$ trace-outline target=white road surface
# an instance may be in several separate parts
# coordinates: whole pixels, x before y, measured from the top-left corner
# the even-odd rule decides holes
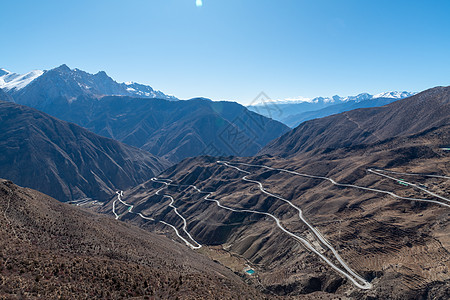
[[[274,219],[278,227],[284,232],[298,240],[317,255],[339,273],[347,278],[360,288],[365,289],[373,288],[371,284],[351,269],[332,246],[319,231],[315,228],[303,217],[303,213],[301,209],[288,200],[265,190],[261,182],[247,178],[251,173],[232,165],[229,162],[221,161],[216,162],[232,168],[238,169],[237,170],[246,174],[248,174],[241,178],[245,181],[254,183],[258,185],[261,192],[285,202],[298,211],[298,214],[301,221],[308,226],[308,227],[321,242],[332,252],[334,256],[344,268],[346,272],[337,266],[321,253],[314,248],[308,241],[297,235],[287,230],[281,225],[280,220],[273,215],[265,212],[260,212],[252,210],[239,210],[243,212],[250,212],[267,215]],[[210,194],[204,198],[207,200],[214,200],[220,207],[225,208],[224,206],[220,204],[217,200],[209,199]]]
[[[171,224],[161,220],[157,222],[159,222],[174,229],[177,236],[188,246],[193,249],[199,249],[203,246],[197,242],[191,235],[187,230],[187,223],[185,218],[178,212],[177,208],[173,205],[174,201],[173,197],[167,195],[163,195],[163,198],[167,198],[171,200],[170,204],[168,206],[172,208],[178,216],[182,219],[184,224],[183,226],[183,230],[186,234],[196,245],[193,244],[181,236],[177,228]],[[124,205],[129,207],[126,213],[134,213],[132,210],[134,206],[125,202],[122,198],[123,196],[123,191],[117,192],[117,199],[113,203],[113,212],[117,220],[121,217],[116,213],[116,201],[120,202]],[[165,184],[166,186],[158,190],[157,190],[156,194],[159,195],[159,192],[170,184],[163,181],[159,181],[153,177],[152,181],[153,181]],[[140,217],[146,220],[155,221],[153,218],[142,215],[142,213],[136,213]]]
[[[394,193],[389,191],[371,188],[364,187],[350,184],[345,184],[337,182],[331,178],[320,176],[312,175],[284,169],[277,168],[273,168],[268,166],[262,165],[258,165],[242,163],[234,163],[234,164],[247,166],[252,167],[256,167],[269,169],[296,175],[309,178],[320,179],[328,181],[337,186],[355,188],[359,189],[373,192],[386,194],[398,199],[414,201],[430,202],[433,203],[448,207],[450,208],[450,205],[447,203],[442,203],[444,202],[429,199],[413,198],[400,196]],[[368,171],[373,173],[373,169],[369,169]],[[449,178],[446,176],[440,176],[438,177]],[[428,175],[431,176],[438,176],[436,175]],[[433,194],[439,197],[437,198],[441,197],[435,194]],[[426,192],[433,193],[428,191]]]
[[[437,194],[422,187],[413,183],[407,181],[403,179],[396,178],[382,173],[380,172],[385,172],[385,171],[377,169],[368,169],[368,171],[374,174],[393,180],[398,182],[402,182],[408,185],[425,192],[432,196],[440,199],[445,202],[432,201],[435,203],[437,203],[444,206],[450,207],[450,199],[447,198]],[[446,178],[450,179],[450,177],[442,176],[428,175],[428,177],[431,177]],[[419,176],[425,176],[423,175],[413,174]],[[407,175],[409,174],[401,173],[400,174]],[[394,172],[395,173],[393,174],[398,174],[398,172]],[[389,173],[393,173],[393,172],[389,172]]]
[[[387,173],[400,175],[415,176],[430,177],[435,178],[450,179],[450,176],[438,175],[434,175],[419,173],[409,173],[399,172],[387,170],[373,169],[376,171],[384,172]]]
[[[151,180],[165,185],[156,191],[155,195],[160,195],[161,191],[169,186],[187,186],[192,188],[198,192],[206,195],[203,199],[207,201],[213,202],[219,207],[233,212],[244,213],[253,213],[267,216],[273,219],[278,227],[285,233],[302,243],[309,250],[314,253],[337,272],[348,279],[357,287],[363,289],[371,289],[373,285],[351,269],[325,237],[304,218],[302,210],[290,201],[278,195],[271,193],[266,190],[261,182],[247,178],[251,173],[234,165],[240,165],[250,167],[264,168],[269,170],[273,170],[299,176],[316,179],[326,180],[337,186],[361,189],[367,191],[386,194],[398,199],[417,201],[431,202],[443,206],[450,207],[450,199],[446,198],[417,185],[395,177],[387,175],[381,172],[396,174],[423,176],[450,179],[448,176],[408,173],[404,173],[375,169],[367,170],[372,173],[392,180],[401,181],[413,187],[423,191],[434,197],[438,198],[438,200],[403,197],[389,191],[348,184],[339,183],[328,177],[312,175],[289,170],[285,169],[275,168],[263,165],[258,165],[243,163],[232,163],[225,161],[216,161],[218,163],[237,170],[246,174],[241,179],[245,181],[257,184],[262,193],[280,200],[286,203],[297,211],[300,219],[313,233],[317,239],[331,251],[336,259],[342,267],[337,265],[315,248],[309,241],[294,233],[289,231],[283,226],[278,218],[270,213],[247,209],[241,209],[222,205],[219,200],[211,199],[212,192],[204,192],[194,185],[181,185],[175,184],[169,179],[163,179],[153,178]],[[180,235],[178,229],[174,226],[164,221],[158,221],[172,228],[180,239],[184,241],[186,245],[193,249],[198,249],[202,247],[192,236],[187,229],[187,221],[178,211],[174,205],[175,199],[169,195],[161,195],[170,200],[168,206],[172,208],[177,215],[183,220],[183,230],[186,234],[195,244],[191,243]],[[117,199],[113,203],[113,212],[117,219],[121,218],[116,212],[116,203],[117,201],[129,207],[128,212],[132,213],[133,205],[127,204],[123,199],[123,191],[119,191]],[[153,218],[137,213],[135,213],[145,220],[155,221]]]

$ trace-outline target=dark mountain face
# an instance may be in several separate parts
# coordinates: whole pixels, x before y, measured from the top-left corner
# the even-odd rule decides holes
[[[78,69],[71,69],[66,65],[61,66],[45,72],[22,89],[9,91],[16,103],[33,107],[45,111],[49,106],[61,104],[74,101],[80,96],[101,97],[105,95],[111,95],[134,96],[145,98],[153,98],[157,97],[162,99],[177,100],[175,97],[168,96],[147,86],[134,83],[129,85],[122,83],[118,83],[111,78],[103,71],[93,74],[88,73]]]
[[[217,156],[222,155],[250,156],[255,154],[270,141],[288,131],[288,127],[278,122],[249,111],[245,107],[233,102],[216,102],[200,99],[184,101],[169,101],[157,99],[140,99],[125,97],[104,97],[98,100],[88,97],[79,97],[75,102],[50,105],[45,108],[46,112],[61,119],[75,123],[96,133],[148,151],[152,154],[166,158],[171,161],[176,162],[185,158],[205,154]]]
[[[92,133],[74,124],[58,120],[34,109],[8,102],[0,102],[0,177],[13,180],[22,186],[30,187],[46,193],[61,201],[65,201],[87,197],[99,200],[106,199],[112,196],[117,189],[134,186],[150,178],[167,167],[168,163],[164,159],[160,159],[147,152]]]
[[[11,102],[14,100],[4,91],[2,90],[4,89],[0,89],[0,101],[4,101]]]
[[[397,137],[414,135],[450,124],[450,87],[437,87],[408,98],[397,101],[383,107],[360,109],[302,123],[297,128],[275,140],[265,147],[259,154],[268,154],[286,157],[308,152],[327,151],[334,149],[364,144],[371,144]]]
[[[0,179],[0,271],[1,275],[0,288],[0,298],[5,299],[174,299],[262,299],[268,298],[246,283],[238,276],[208,258],[162,236],[147,232],[134,226],[60,202],[34,190],[18,187],[10,181]]]

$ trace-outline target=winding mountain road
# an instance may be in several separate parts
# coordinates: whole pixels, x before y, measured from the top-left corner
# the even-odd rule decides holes
[[[350,268],[326,239],[322,236],[320,232],[312,226],[303,218],[301,209],[294,205],[288,200],[276,195],[270,193],[265,190],[260,182],[249,179],[245,177],[251,174],[251,173],[233,166],[226,164],[229,167],[233,167],[246,174],[242,179],[251,182],[259,184],[260,189],[262,192],[286,202],[298,210],[301,219],[327,247],[331,250],[335,257],[344,268],[344,270],[338,266],[314,247],[312,246],[310,242],[298,235],[286,229],[278,218],[270,213],[247,209],[241,209],[222,205],[219,200],[211,199],[212,192],[204,192],[194,185],[183,185],[173,184],[171,180],[170,184],[163,181],[169,179],[161,179],[153,178],[152,181],[162,183],[173,186],[185,186],[193,188],[198,192],[206,195],[203,199],[207,201],[214,202],[219,207],[233,212],[244,213],[253,213],[267,216],[273,219],[278,227],[285,233],[299,241],[308,249],[317,255],[326,263],[336,271],[351,281],[356,287],[363,289],[368,289],[372,288],[372,284],[359,275]],[[226,162],[217,162],[221,164]]]
[[[440,199],[440,201],[435,200],[403,197],[389,191],[348,184],[339,183],[328,177],[312,175],[289,170],[261,165],[242,163],[233,163],[226,161],[217,161],[217,163],[237,170],[245,174],[241,179],[248,182],[256,184],[262,193],[280,200],[286,203],[297,211],[299,218],[312,232],[317,239],[330,250],[336,259],[343,268],[337,265],[313,246],[309,241],[283,227],[280,220],[275,216],[267,212],[258,211],[249,209],[243,209],[226,206],[221,204],[219,200],[211,199],[213,192],[207,192],[203,191],[194,185],[188,185],[174,184],[172,180],[166,179],[152,178],[152,181],[165,185],[156,191],[155,195],[160,195],[161,191],[169,186],[174,186],[178,187],[185,186],[193,188],[198,193],[205,194],[203,199],[207,201],[213,202],[220,208],[239,213],[253,213],[267,216],[273,219],[279,229],[293,238],[300,242],[308,249],[315,254],[337,272],[348,279],[357,287],[363,289],[372,289],[372,284],[359,275],[350,268],[326,238],[303,217],[303,211],[289,200],[267,191],[261,182],[247,178],[249,176],[253,174],[234,165],[241,165],[251,167],[263,168],[309,178],[325,180],[330,182],[334,185],[343,187],[354,188],[372,192],[386,194],[398,199],[429,202],[445,206],[450,208],[450,200],[415,184],[381,173],[386,172],[396,174],[425,176],[450,179],[448,176],[433,175],[404,173],[374,169],[368,169],[368,172],[394,180],[404,182],[431,195]],[[187,224],[186,220],[178,211],[174,205],[175,199],[169,195],[161,195],[170,200],[168,206],[172,208],[177,215],[183,220],[183,229],[186,234],[196,245],[192,244],[180,235],[178,229],[174,226],[164,221],[157,221],[173,228],[178,237],[184,241],[191,249],[198,249],[202,247],[192,236],[187,230]],[[118,197],[113,203],[113,212],[117,220],[120,216],[115,211],[116,200],[129,207],[128,212],[132,213],[133,206],[123,201],[123,192],[117,192]],[[155,221],[155,219],[145,216],[140,213],[135,213],[145,220]]]
[[[193,249],[199,249],[203,246],[195,240],[187,230],[187,223],[185,218],[178,212],[177,208],[174,205],[174,198],[168,195],[163,195],[163,198],[167,198],[171,201],[169,205],[182,220],[184,224],[183,226],[183,230],[186,234],[196,245],[191,243],[182,236],[180,234],[177,228],[173,225],[161,220],[157,221],[163,224],[172,228],[180,239],[184,241],[186,245]],[[117,194],[117,199],[113,203],[113,212],[117,220],[121,217],[116,212],[116,201],[120,202],[124,205],[129,207],[126,213],[134,213],[132,210],[135,206],[125,202],[122,198],[123,196],[123,191],[119,191],[115,193]],[[155,194],[159,196],[159,192],[165,188],[170,184],[163,181],[159,181],[155,178],[152,178],[152,182],[153,181],[165,184],[166,186],[158,190]],[[143,219],[151,221],[156,221],[154,218],[148,217],[139,212],[134,214],[136,214]]]
[[[234,163],[234,164],[247,166],[250,167],[254,167],[265,168],[269,170],[274,170],[287,173],[309,178],[320,179],[325,180],[330,182],[334,185],[344,187],[354,188],[373,192],[386,194],[398,199],[414,201],[430,202],[433,203],[448,207],[450,208],[450,204],[430,199],[414,198],[400,196],[392,192],[373,188],[369,188],[350,184],[339,183],[332,179],[332,178],[307,174],[280,168],[275,168],[263,165],[258,165],[243,163]],[[414,185],[415,186],[438,198],[448,201],[448,199],[438,195],[432,192]],[[439,177],[446,178],[450,179],[448,176],[428,175],[431,177]],[[368,168],[368,171],[374,173],[374,170]],[[383,176],[388,176],[383,174],[377,174]],[[407,174],[406,172],[401,174]],[[399,178],[394,180],[400,180]],[[402,181],[406,183],[403,179]]]
[[[269,192],[265,190],[261,182],[249,179],[246,177],[253,174],[251,173],[232,165],[228,162],[224,161],[217,161],[217,163],[233,168],[248,175],[243,176],[241,180],[257,184],[261,192],[287,203],[292,207],[298,211],[298,215],[300,219],[328,249],[332,252],[334,256],[344,268],[347,272],[344,271],[337,266],[321,253],[314,248],[307,240],[289,231],[282,226],[279,219],[270,213],[251,210],[238,210],[242,212],[251,212],[266,215],[274,219],[278,227],[284,232],[293,237],[305,245],[309,249],[317,255],[339,273],[351,280],[355,285],[362,289],[369,289],[373,286],[369,282],[353,271],[346,263],[338,253],[319,231],[310,224],[303,216],[302,210],[290,201],[282,197]],[[209,199],[210,194],[203,199],[211,201],[214,200],[221,208],[226,208],[216,200],[212,199]]]
[[[376,171],[383,172],[393,174],[401,175],[414,176],[419,176],[437,178],[450,179],[450,176],[426,174],[420,173],[412,173],[398,172],[394,171],[377,169],[372,169]]]

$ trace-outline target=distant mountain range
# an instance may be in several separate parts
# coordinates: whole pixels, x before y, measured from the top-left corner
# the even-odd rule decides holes
[[[0,160],[0,250],[0,271],[3,282],[0,286],[0,297],[75,298],[81,294],[89,298],[167,298],[268,299],[288,296],[309,299],[448,299],[450,283],[450,268],[448,264],[449,200],[448,189],[450,133],[450,87],[438,87],[416,94],[405,92],[389,92],[376,95],[362,94],[352,97],[317,98],[287,103],[263,103],[247,108],[235,102],[215,102],[204,98],[180,100],[159,93],[148,86],[132,83],[117,83],[103,72],[91,74],[62,65],[56,69],[19,75],[0,69]],[[34,190],[19,187],[8,180],[52,196],[61,201],[78,200],[83,209],[58,202]],[[276,114],[283,115],[285,123],[297,127],[292,130],[274,118]],[[167,235],[171,240],[134,227]],[[110,214],[106,218],[87,210]]]
[[[127,213],[128,206],[124,205],[119,209],[122,219],[137,225],[144,224],[137,212],[174,224],[179,228],[186,227],[193,238],[202,245],[221,245],[220,249],[227,249],[223,255],[242,257],[255,268],[264,289],[278,296],[309,294],[308,299],[321,299],[312,293],[321,291],[333,294],[322,299],[335,299],[342,295],[354,299],[448,299],[450,279],[448,268],[442,262],[448,260],[448,183],[449,155],[442,147],[450,144],[450,87],[437,87],[381,107],[363,108],[305,122],[267,145],[258,155],[251,157],[198,157],[184,160],[158,175],[172,184],[158,194],[155,192],[165,186],[162,182],[149,181],[124,192],[124,200],[135,209],[135,214]],[[357,288],[340,274],[334,271],[310,249],[315,247],[331,260],[338,263],[328,245],[333,245],[355,273],[371,283],[373,287],[367,290]],[[317,242],[310,248],[291,235],[295,233],[311,243],[317,237],[325,237],[326,243]],[[163,194],[170,195],[179,215],[169,209]],[[384,169],[394,180],[374,174],[371,169]],[[115,198],[101,207],[102,211],[111,213]],[[223,258],[223,263],[232,269],[235,262]],[[279,230],[276,224],[282,224],[291,234]],[[422,187],[431,190],[433,194],[425,193]],[[400,262],[409,267],[397,267]],[[416,184],[411,187],[404,180]],[[307,226],[303,218],[313,225]],[[442,199],[437,203],[427,202]]]
[[[374,95],[366,93],[362,93],[355,96],[339,97],[341,96],[308,98],[288,100],[259,102],[248,106],[249,109],[258,113],[282,122],[287,125],[293,128],[305,121],[330,115],[358,108],[367,107],[376,107],[388,104],[404,98],[410,97],[416,93],[410,92],[402,91],[404,92],[386,92]]]
[[[307,121],[301,124],[293,130],[268,144],[259,154],[266,154],[277,155],[285,157],[305,152],[312,152],[327,151],[364,144],[379,142],[396,137],[413,135],[450,124],[450,87],[437,87],[412,96],[407,99],[400,100],[382,107],[378,107],[357,109],[319,119]]]
[[[414,92],[400,91],[390,91],[373,95],[366,93],[361,93],[357,95],[353,96],[347,96],[343,97],[336,95],[329,97],[302,98],[295,99],[277,100],[270,100],[268,103],[264,101],[259,101],[251,105],[256,106],[265,105],[269,103],[276,104],[291,104],[312,103],[331,103],[335,104],[341,102],[355,101],[356,102],[367,100],[382,98],[402,99],[417,94]]]
[[[93,75],[77,69],[70,69],[65,64],[52,70],[25,76],[14,75],[3,70],[3,82],[8,81],[8,87],[4,89],[9,96],[4,99],[35,108],[60,119],[78,124],[93,132],[148,151],[153,154],[173,162],[177,162],[185,158],[204,154],[248,156],[254,155],[273,139],[278,137],[290,129],[285,125],[250,111],[243,106],[233,102],[215,102],[202,98],[182,101],[154,90],[151,87],[134,83],[117,83],[103,72]]]
[[[77,125],[61,121],[46,114],[31,108],[13,103],[0,101],[0,178],[7,178],[22,186],[33,188],[52,196],[61,201],[66,201],[84,198],[92,198],[98,200],[105,200],[110,198],[117,189],[134,186],[157,174],[169,166],[168,162],[145,151],[121,143],[117,141],[99,136]]]
[[[87,95],[98,97],[106,95],[131,96],[145,98],[156,98],[170,100],[178,100],[176,97],[167,95],[149,86],[131,82],[123,83],[118,83],[111,78],[103,71],[93,74],[88,73],[78,69],[71,69],[66,65],[61,65],[60,67],[47,71],[36,70],[23,75],[10,72],[4,69],[0,69],[0,87],[9,93],[17,103],[30,106],[37,108],[45,107],[51,99],[63,98],[70,102],[76,100],[78,96]]]

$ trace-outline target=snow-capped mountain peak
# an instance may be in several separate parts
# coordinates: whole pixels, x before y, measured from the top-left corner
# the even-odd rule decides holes
[[[340,97],[335,101],[341,101],[345,102],[350,101],[354,101],[358,102],[360,101],[369,100],[373,98],[373,96],[367,93],[361,93],[355,96]]]
[[[0,76],[3,76],[7,74],[10,74],[11,72],[5,69],[1,68],[0,69]]]
[[[154,98],[159,98],[169,100],[178,100],[175,96],[167,95],[158,90],[155,90],[151,87],[150,86],[131,81],[129,81],[121,84],[126,90],[127,91],[137,96],[143,97]]]
[[[415,92],[399,91],[390,91],[388,92],[380,93],[373,96],[374,99],[379,98],[386,98],[401,99],[406,98],[412,96],[416,94]]]
[[[401,99],[406,98],[412,96],[416,94],[415,92],[400,91],[388,91],[390,92],[385,92],[374,95],[367,93],[361,93],[355,96],[351,96],[341,97],[337,95],[330,97],[322,97],[308,98],[302,97],[290,98],[282,100],[265,100],[264,103],[254,103],[250,105],[254,106],[272,104],[287,104],[310,103],[314,103],[335,104],[343,102],[347,102],[351,101],[358,102],[362,101],[382,98]]]
[[[170,100],[178,100],[176,97],[165,94],[147,85],[135,83],[136,82],[119,83],[107,75],[105,71],[100,71],[95,74],[92,74],[79,69],[71,69],[65,64],[47,71],[36,70],[23,75],[14,73],[4,69],[0,69],[0,88],[4,89],[11,94],[15,94],[22,93],[22,89],[27,86],[36,93],[41,93],[42,90],[48,90],[51,86],[51,92],[67,98],[69,102],[75,101],[80,95],[90,95],[94,97],[111,96],[125,96],[145,98],[154,98]],[[27,100],[32,101],[39,101],[37,95]],[[39,77],[39,80],[33,81]]]
[[[45,71],[38,70],[34,70],[25,74],[19,74],[13,73],[5,69],[0,69],[0,88],[4,89],[7,91],[14,90],[18,90],[22,89],[34,80],[42,75]]]

